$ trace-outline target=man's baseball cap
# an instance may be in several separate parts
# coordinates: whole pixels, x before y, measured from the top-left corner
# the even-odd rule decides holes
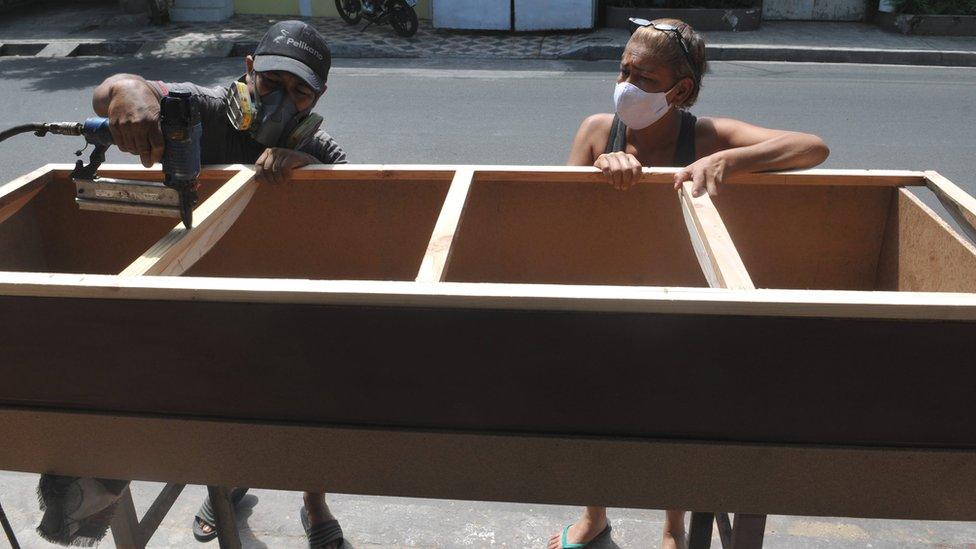
[[[276,23],[271,26],[258,45],[254,53],[254,70],[258,72],[271,71],[286,71],[301,78],[319,94],[323,91],[331,65],[331,54],[325,40],[317,30],[302,21],[289,20]]]

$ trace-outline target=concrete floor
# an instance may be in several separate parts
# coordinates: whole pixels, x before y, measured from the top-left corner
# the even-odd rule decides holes
[[[547,537],[575,519],[579,508],[562,506],[358,496],[354,495],[329,495],[329,502],[348,539],[346,547],[388,549],[407,547],[438,548],[487,547],[544,548]],[[767,522],[765,547],[797,549],[819,547],[844,548],[901,548],[905,547],[976,548],[976,524],[951,522],[876,520],[771,516]],[[300,493],[252,489],[238,507],[239,528],[245,549],[306,547],[298,516],[301,500]],[[41,516],[35,496],[38,475],[0,472],[0,500],[24,549],[52,547],[37,536],[34,530]],[[614,508],[610,513],[613,530],[611,542],[601,548],[655,548],[659,546],[664,512]],[[205,486],[189,486],[183,492],[151,541],[149,547],[196,547],[190,527],[191,521],[206,493]],[[162,486],[157,483],[137,482],[131,485],[137,512],[143,513]],[[716,533],[712,547],[721,547]],[[111,546],[110,534],[102,545]]]

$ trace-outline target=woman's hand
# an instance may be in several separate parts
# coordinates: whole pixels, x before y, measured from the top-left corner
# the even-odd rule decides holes
[[[306,153],[284,148],[268,148],[259,157],[255,165],[255,179],[259,182],[267,182],[273,184],[280,184],[289,179],[294,169],[318,162],[314,156]]]
[[[610,185],[619,190],[626,190],[638,183],[640,180],[642,172],[642,166],[635,156],[622,152],[614,152],[600,155],[594,163],[594,166],[600,169],[606,177]]]
[[[720,186],[723,182],[727,166],[727,162],[724,157],[718,154],[714,154],[702,158],[676,173],[674,179],[674,189],[679,190],[684,182],[692,181],[692,197],[702,196],[706,191],[711,197],[718,194]]]

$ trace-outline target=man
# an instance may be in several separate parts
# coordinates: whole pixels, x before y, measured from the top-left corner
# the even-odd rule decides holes
[[[246,95],[242,90],[240,99],[254,108],[251,124],[243,125],[239,117],[229,116],[227,88],[206,88],[189,83],[173,84],[146,80],[138,75],[122,74],[111,76],[95,89],[92,106],[98,115],[108,117],[113,138],[120,150],[140,156],[143,165],[148,167],[161,160],[163,153],[163,140],[159,124],[159,99],[171,89],[191,91],[200,109],[203,129],[201,159],[204,164],[255,163],[257,180],[278,183],[286,180],[293,169],[312,163],[345,163],[345,154],[328,133],[310,126],[315,117],[311,110],[327,89],[326,82],[331,63],[331,55],[324,39],[315,29],[300,21],[284,21],[273,25],[264,36],[253,55],[245,58],[246,75],[241,80],[246,86]]]
[[[108,117],[113,138],[119,149],[139,156],[144,166],[149,167],[163,157],[163,140],[159,125],[159,100],[171,89],[190,91],[198,104],[202,121],[201,159],[203,164],[255,163],[256,180],[274,184],[285,182],[295,168],[314,163],[346,163],[345,153],[328,133],[317,128],[322,119],[310,112],[327,89],[326,83],[331,64],[331,55],[325,40],[314,28],[300,21],[285,21],[274,24],[266,33],[252,56],[245,56],[246,74],[228,88],[206,88],[189,83],[173,84],[147,80],[137,75],[119,74],[108,78],[94,90],[93,107],[98,115]],[[342,545],[342,531],[326,505],[324,494],[306,493],[301,517],[311,547],[333,549]],[[200,542],[216,538],[215,519],[208,497],[194,520],[194,535]],[[244,496],[246,487],[232,490],[232,498],[235,504]]]

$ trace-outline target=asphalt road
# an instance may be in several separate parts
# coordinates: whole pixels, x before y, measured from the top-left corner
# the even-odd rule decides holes
[[[352,163],[442,163],[563,164],[579,121],[590,113],[611,111],[615,62],[450,60],[339,60],[333,69],[327,94],[316,108],[326,119],[326,127],[346,150]],[[894,66],[828,65],[744,62],[713,62],[694,114],[736,117],[762,125],[813,132],[823,137],[833,150],[824,167],[936,169],[976,195],[976,178],[973,174],[976,151],[976,69]],[[117,58],[40,59],[0,57],[1,128],[32,121],[81,120],[90,115],[90,90],[105,77],[116,72],[130,72],[167,81],[192,81],[204,85],[225,85],[243,71],[243,61],[222,59],[160,61],[155,59]],[[72,162],[79,140],[54,135],[43,140],[23,135],[0,144],[0,181],[7,181],[46,162]],[[138,160],[112,149],[108,161],[131,162]],[[921,198],[941,212],[934,198],[924,191]]]
[[[572,138],[581,119],[592,112],[609,112],[616,67],[612,62],[533,62],[457,60],[337,60],[324,101],[316,109],[326,118],[326,125],[356,163],[445,163],[564,164]],[[976,69],[763,63],[714,63],[706,81],[695,114],[729,116],[772,127],[802,130],[822,135],[833,151],[824,167],[936,169],[976,195]],[[332,500],[357,546],[484,546],[490,542],[512,546],[542,546],[546,535],[574,518],[576,509],[563,507],[338,496]],[[80,120],[91,115],[90,92],[104,77],[117,72],[132,72],[157,79],[223,86],[242,71],[242,62],[223,59],[182,61],[95,58],[45,59],[0,57],[0,129],[31,121]],[[772,517],[767,534],[771,547],[850,547],[961,546],[976,539],[972,524]],[[298,495],[261,490],[249,505],[262,502],[256,513],[242,516],[248,547],[303,545],[296,517]],[[79,138],[22,136],[0,144],[0,181],[8,181],[47,162],[72,162]],[[36,476],[0,472],[0,493],[18,534],[37,546],[31,531],[39,516],[32,494]],[[654,547],[659,539],[661,514],[641,511],[615,511],[615,538],[625,547]],[[180,500],[154,541],[154,546],[185,546],[190,543],[188,524],[202,496],[202,488],[194,487]],[[154,486],[139,482],[136,502],[148,501]],[[135,158],[112,150],[108,161],[135,162]],[[378,512],[389,520],[375,521]]]
[[[564,164],[572,138],[581,119],[590,113],[610,111],[615,64],[611,62],[575,62],[444,60],[340,60],[332,72],[327,93],[316,109],[326,118],[326,127],[346,149],[352,162]],[[822,135],[833,151],[824,167],[937,169],[974,193],[976,186],[973,170],[976,156],[976,69],[885,66],[715,62],[706,78],[695,114],[734,117],[766,126],[808,131]],[[223,86],[242,72],[243,62],[226,59],[175,61],[100,58],[46,59],[0,57],[1,127],[41,120],[80,120],[91,114],[89,91],[105,77],[116,72],[132,72],[156,79]],[[5,181],[43,163],[72,161],[77,140],[64,137],[36,138],[25,135],[0,144],[0,180]],[[114,151],[109,161],[135,161],[133,157]]]

